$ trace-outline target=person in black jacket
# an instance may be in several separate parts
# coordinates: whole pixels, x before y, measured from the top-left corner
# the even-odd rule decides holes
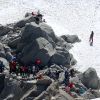
[[[93,42],[94,32],[92,31],[90,35],[89,42],[90,42],[90,46],[93,46]]]

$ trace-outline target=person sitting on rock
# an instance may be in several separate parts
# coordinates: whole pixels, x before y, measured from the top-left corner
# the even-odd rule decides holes
[[[3,63],[4,62],[0,60],[0,72],[1,74],[4,70],[4,66],[5,67]]]

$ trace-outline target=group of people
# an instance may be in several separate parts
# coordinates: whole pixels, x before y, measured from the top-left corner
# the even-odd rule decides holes
[[[16,59],[12,59],[9,63],[9,67],[10,67],[9,73],[11,74],[15,73],[17,75],[21,75],[23,77],[29,77],[31,73],[32,74],[33,74],[34,77],[39,70],[39,66],[37,66],[41,63],[40,59],[37,59],[35,63],[35,65],[25,65],[18,62],[17,63],[17,59],[14,57]]]
[[[37,13],[33,12],[31,14],[35,17],[36,21],[35,21],[38,25],[39,23],[40,22],[46,22],[44,18],[43,20],[43,15],[41,14],[39,10],[38,11]]]
[[[64,88],[65,91],[72,96],[79,95],[81,95],[85,93],[86,90],[87,92],[87,88],[81,83],[81,81],[76,74],[75,70],[73,69],[69,70],[65,70],[65,75],[64,73],[65,77],[64,75],[64,81],[63,82],[65,87]],[[74,94],[73,95],[73,93],[74,93]],[[75,93],[76,93],[76,94],[75,95]]]

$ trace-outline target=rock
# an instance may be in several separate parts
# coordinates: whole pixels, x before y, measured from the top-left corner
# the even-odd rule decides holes
[[[20,99],[23,95],[24,94],[28,91],[33,87],[33,84],[29,83],[20,82],[16,80],[6,78],[5,81],[5,85],[3,90],[1,94],[0,95],[0,100],[20,100]]]
[[[24,31],[22,33],[22,41],[26,42],[30,42],[30,41],[34,40],[39,37],[43,37],[49,41],[49,42],[53,43],[53,41],[56,41],[56,38],[52,29],[52,28],[44,23],[42,23],[38,25],[33,22],[34,23],[30,23],[26,25]]]
[[[95,89],[100,89],[100,81],[98,77],[95,69],[93,68],[88,68],[81,76],[81,80],[84,85],[88,88]]]
[[[18,37],[8,42],[8,46],[10,46],[10,47],[15,49],[16,47],[17,49],[17,46],[21,39],[21,37]]]
[[[64,35],[62,36],[61,36],[66,42],[71,43],[80,42],[80,40],[77,35]]]
[[[40,58],[41,62],[40,66],[46,66],[47,65],[49,61],[51,56],[55,53],[55,49],[53,48],[52,44],[51,44],[45,39],[41,37],[42,38],[37,38],[35,42],[34,40],[32,43],[26,45],[22,51],[22,56],[20,57],[21,61],[25,64],[35,63],[38,58],[39,60]]]
[[[55,64],[64,66],[69,67],[70,63],[70,54],[67,52],[57,51],[51,58],[49,62],[49,64],[52,64],[50,65]]]
[[[42,85],[49,86],[52,82],[53,81],[49,78],[42,78],[44,79],[37,80],[36,86],[37,85]]]
[[[25,17],[33,16],[32,15],[32,13],[27,12],[25,15]]]
[[[21,20],[15,24],[14,28],[19,27],[20,28],[24,27],[26,23],[35,22],[35,17],[34,16],[31,16],[27,17]]]
[[[95,97],[96,98],[100,98],[100,94],[99,90],[93,90],[91,91],[92,93]]]
[[[0,36],[4,36],[5,35],[10,31],[12,30],[9,28],[10,27],[0,25]]]
[[[95,99],[95,97],[89,90],[87,91],[83,94],[82,95],[82,96],[84,99],[85,100],[91,99],[89,100],[94,99]]]
[[[58,39],[56,43],[57,47],[61,47],[61,48],[66,49],[69,51],[73,46],[71,43],[67,43],[63,38],[59,37],[60,38],[56,38]],[[57,48],[57,49],[58,49],[59,48]]]
[[[54,43],[56,36],[54,39],[54,34],[51,28],[47,25],[47,26],[44,24],[40,24],[38,25],[34,23],[29,23],[31,24],[27,24],[25,27],[25,28],[22,33],[21,39],[17,46],[17,51],[21,53],[21,58],[20,58],[23,63],[27,64],[31,63],[35,63],[36,59],[40,59],[42,63],[41,67],[42,66],[48,65],[47,64],[49,61],[50,57],[54,54],[56,50],[55,49],[55,41]],[[53,40],[52,38],[53,36]]]

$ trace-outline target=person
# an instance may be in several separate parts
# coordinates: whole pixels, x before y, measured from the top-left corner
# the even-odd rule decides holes
[[[36,15],[33,11],[32,14],[34,17]]]
[[[69,81],[70,76],[68,70],[65,70],[64,75],[64,83],[67,87],[69,83]]]
[[[72,69],[70,69],[70,75],[71,77],[75,77],[75,71],[72,67]]]
[[[90,46],[93,46],[93,42],[94,32],[92,31],[90,35],[89,42],[90,42]]]
[[[0,59],[0,73],[2,73],[4,69],[4,65],[2,61]]]
[[[10,61],[9,63],[10,71],[10,75],[12,72],[16,73],[16,62],[14,61]]]

